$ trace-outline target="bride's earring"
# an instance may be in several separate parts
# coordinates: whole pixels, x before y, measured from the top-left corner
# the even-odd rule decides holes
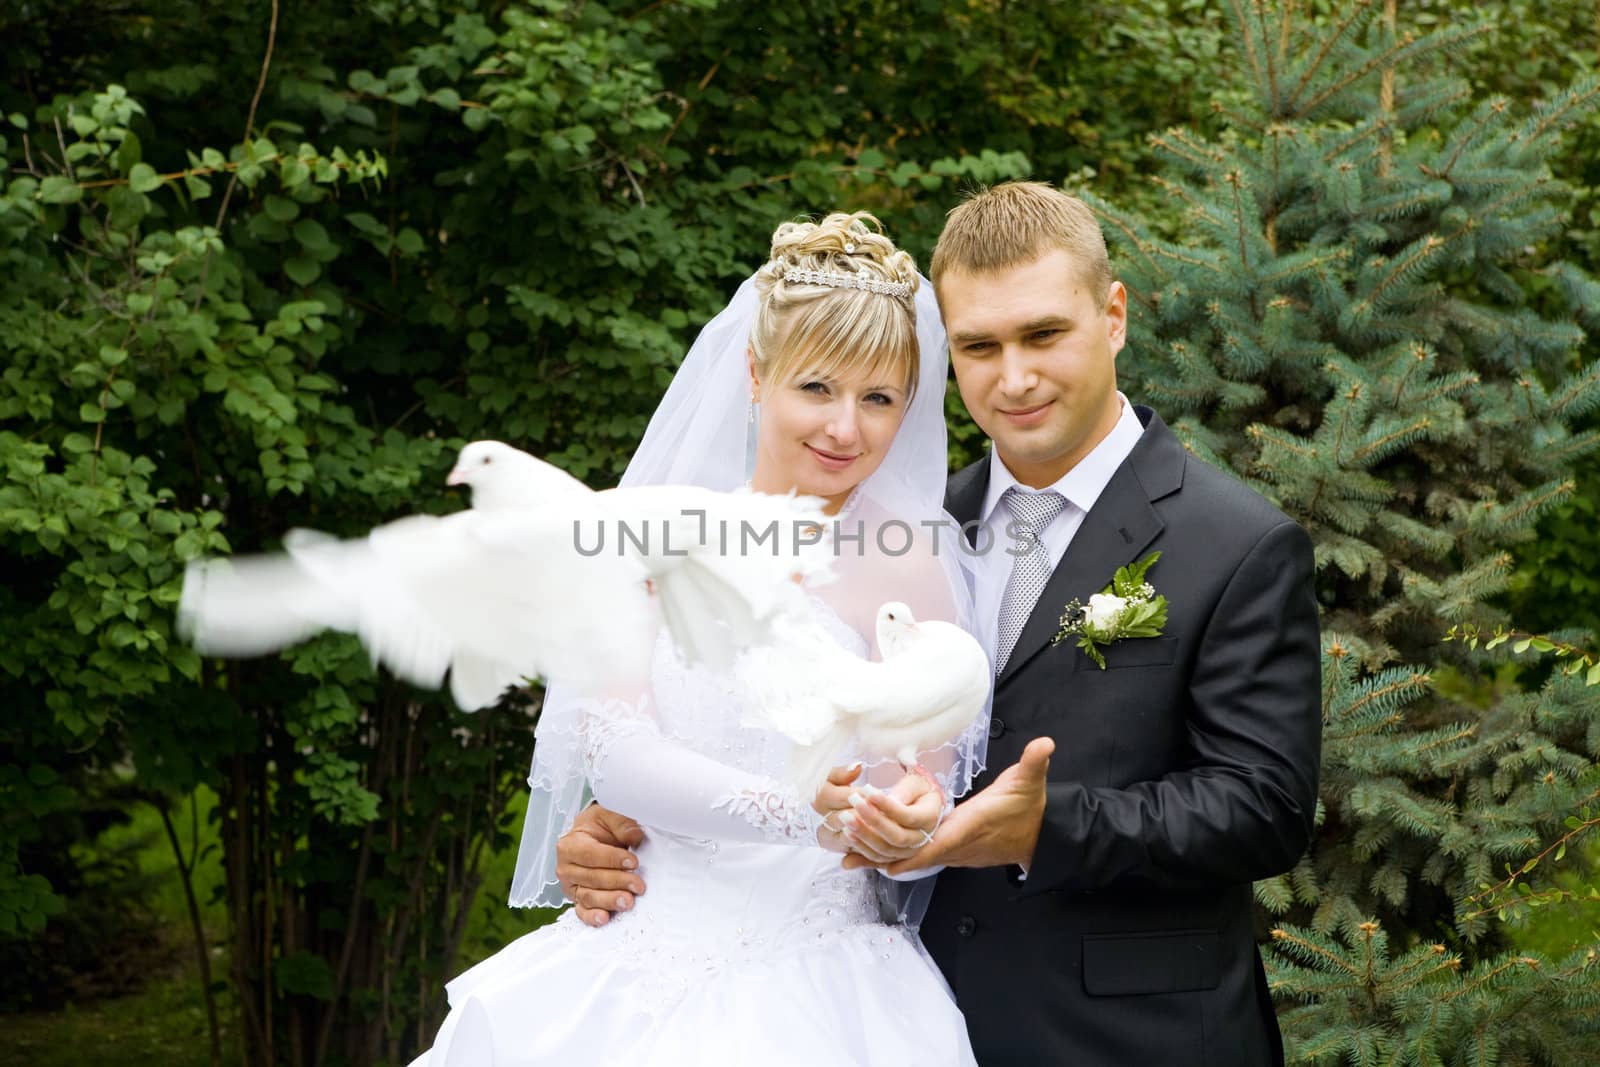
[[[750,403],[745,445],[745,465],[746,485],[756,466],[758,448],[758,399],[756,394],[752,393]]]

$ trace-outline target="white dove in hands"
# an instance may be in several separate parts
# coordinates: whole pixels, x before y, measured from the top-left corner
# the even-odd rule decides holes
[[[937,620],[918,622],[905,604],[891,601],[878,608],[876,631],[882,662],[863,660],[842,649],[821,627],[805,624],[787,625],[770,646],[754,649],[742,659],[737,678],[748,699],[754,719],[796,742],[786,777],[804,796],[811,793],[848,748],[866,762],[891,757],[908,767],[916,764],[920,753],[936,749],[960,736],[981,712],[989,696],[992,674],[988,658],[979,643],[960,626]]]
[[[328,629],[356,634],[375,660],[414,684],[437,688],[449,672],[452,695],[465,711],[493,704],[506,689],[538,676],[595,695],[632,694],[647,682],[658,627],[665,626],[690,660],[727,666],[737,650],[766,637],[766,627],[800,597],[795,577],[825,577],[827,560],[801,548],[791,526],[823,523],[820,503],[804,498],[665,487],[597,493],[553,465],[499,442],[479,441],[464,448],[447,482],[472,487],[473,507],[447,516],[414,515],[379,527],[362,539],[342,540],[310,531],[290,531],[282,555],[199,561],[188,567],[179,612],[180,627],[202,653],[229,656],[268,654]],[[740,543],[724,536],[728,522],[780,526],[780,551],[739,555]]]

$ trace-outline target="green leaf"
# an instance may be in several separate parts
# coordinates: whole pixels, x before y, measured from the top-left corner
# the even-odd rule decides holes
[[[327,231],[320,223],[312,219],[303,219],[293,226],[292,232],[297,241],[309,252],[313,252],[330,249],[331,245]]]
[[[82,421],[93,423],[101,423],[105,417],[105,410],[97,404],[86,402],[80,406],[79,416]]]
[[[53,175],[43,179],[39,186],[38,196],[44,203],[61,204],[80,202],[83,196],[83,188],[70,178],[58,175]]]
[[[357,69],[347,76],[346,83],[354,92],[376,95],[382,95],[386,90],[385,84],[370,71],[365,69]]]
[[[162,186],[163,180],[155,168],[148,164],[142,162],[133,166],[128,175],[129,185],[136,193],[150,193]]]
[[[273,220],[282,223],[286,223],[296,218],[300,212],[300,206],[293,200],[273,194],[268,194],[262,198],[262,207],[265,213]]]
[[[369,213],[356,212],[344,216],[345,221],[359,231],[369,236],[387,236],[387,228]]]
[[[283,161],[281,165],[280,178],[284,189],[293,189],[305,183],[310,175],[310,169],[306,163],[298,159],[292,158]]]
[[[298,255],[286,259],[283,264],[285,273],[296,283],[303,286],[307,286],[313,283],[319,276],[321,272],[321,266],[314,258],[304,255]]]
[[[1079,640],[1078,645],[1101,670],[1107,669],[1106,661],[1098,649],[1096,642],[1087,635],[1082,635]]]
[[[420,253],[424,246],[423,240],[416,230],[407,227],[400,230],[396,237],[396,245],[404,255],[414,255]]]

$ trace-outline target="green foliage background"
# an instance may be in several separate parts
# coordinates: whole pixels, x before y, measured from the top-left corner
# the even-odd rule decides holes
[[[545,455],[599,486],[615,478],[692,335],[761,259],[776,222],[841,207],[870,209],[922,261],[963,187],[1025,174],[1092,190],[1159,239],[1203,243],[1181,201],[1147,179],[1159,162],[1146,135],[1182,125],[1231,145],[1254,136],[1229,116],[1250,101],[1227,11],[1199,0],[1072,4],[863,0],[756,6],[707,0],[288,4],[23,0],[0,15],[0,704],[0,945],[7,962],[39,960],[42,945],[103,943],[138,923],[102,892],[110,859],[70,850],[131,810],[175,812],[201,789],[215,795],[214,831],[184,859],[226,874],[215,898],[184,902],[195,927],[225,916],[228,994],[244,1063],[403,1063],[438,1022],[441,980],[461,967],[474,903],[504,894],[486,872],[512,842],[533,724],[527,703],[475,718],[372,672],[353,641],[323,638],[270,663],[204,663],[174,640],[171,621],[183,562],[205,553],[268,549],[294,525],[350,533],[408,511],[459,507],[439,483],[461,441],[494,436]],[[1472,7],[1497,27],[1439,58],[1480,99],[1504,92],[1523,110],[1592,67],[1600,34],[1571,4],[1493,0]],[[1573,494],[1522,545],[1510,602],[1545,628],[1592,626],[1595,470],[1590,458]],[[1572,131],[1547,164],[1569,183],[1572,224],[1541,236],[1541,261],[1596,262],[1594,122]],[[1564,297],[1543,274],[1526,270],[1513,280],[1542,311],[1559,315]],[[952,463],[974,457],[981,443],[952,394]],[[1417,2],[1403,16],[1419,30],[1456,19],[1460,5]],[[6,1008],[52,1000],[49,983],[0,984]],[[1196,425],[1227,437],[1251,420],[1238,412]],[[1311,3],[1300,14],[1325,28],[1347,4]]]

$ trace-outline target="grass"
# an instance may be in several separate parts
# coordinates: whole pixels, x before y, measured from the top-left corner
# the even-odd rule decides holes
[[[209,1067],[209,1038],[192,949],[186,942],[175,946],[171,963],[152,975],[145,988],[131,995],[72,1004],[60,1011],[11,1015],[4,1019],[5,1040],[0,1041],[0,1067],[84,1067],[91,1064],[112,1067]],[[221,1015],[225,1066],[232,1067],[241,1061],[233,1051],[230,1031],[231,1013],[224,1002]],[[213,967],[225,968],[226,960],[213,957]]]
[[[138,991],[127,995],[80,1000],[58,1011],[15,1013],[4,1018],[5,1039],[0,1042],[0,1067],[83,1067],[91,1064],[112,1067],[208,1067],[209,1037],[189,917],[174,858],[158,813],[147,805],[139,805],[128,824],[108,830],[99,840],[79,847],[108,850],[133,845],[141,877],[151,880],[150,904],[159,924],[157,941],[141,959],[149,978]],[[195,871],[196,892],[210,944],[213,981],[227,973],[227,960],[221,943],[226,917],[221,903],[210,903],[222,880],[221,857],[213,850]],[[208,818],[216,798],[204,789],[171,813],[186,855],[197,845],[202,850],[216,842],[216,830]],[[231,1067],[241,1061],[230,1049],[232,1012],[226,992],[219,995],[219,1020],[223,1035],[224,1064]]]

